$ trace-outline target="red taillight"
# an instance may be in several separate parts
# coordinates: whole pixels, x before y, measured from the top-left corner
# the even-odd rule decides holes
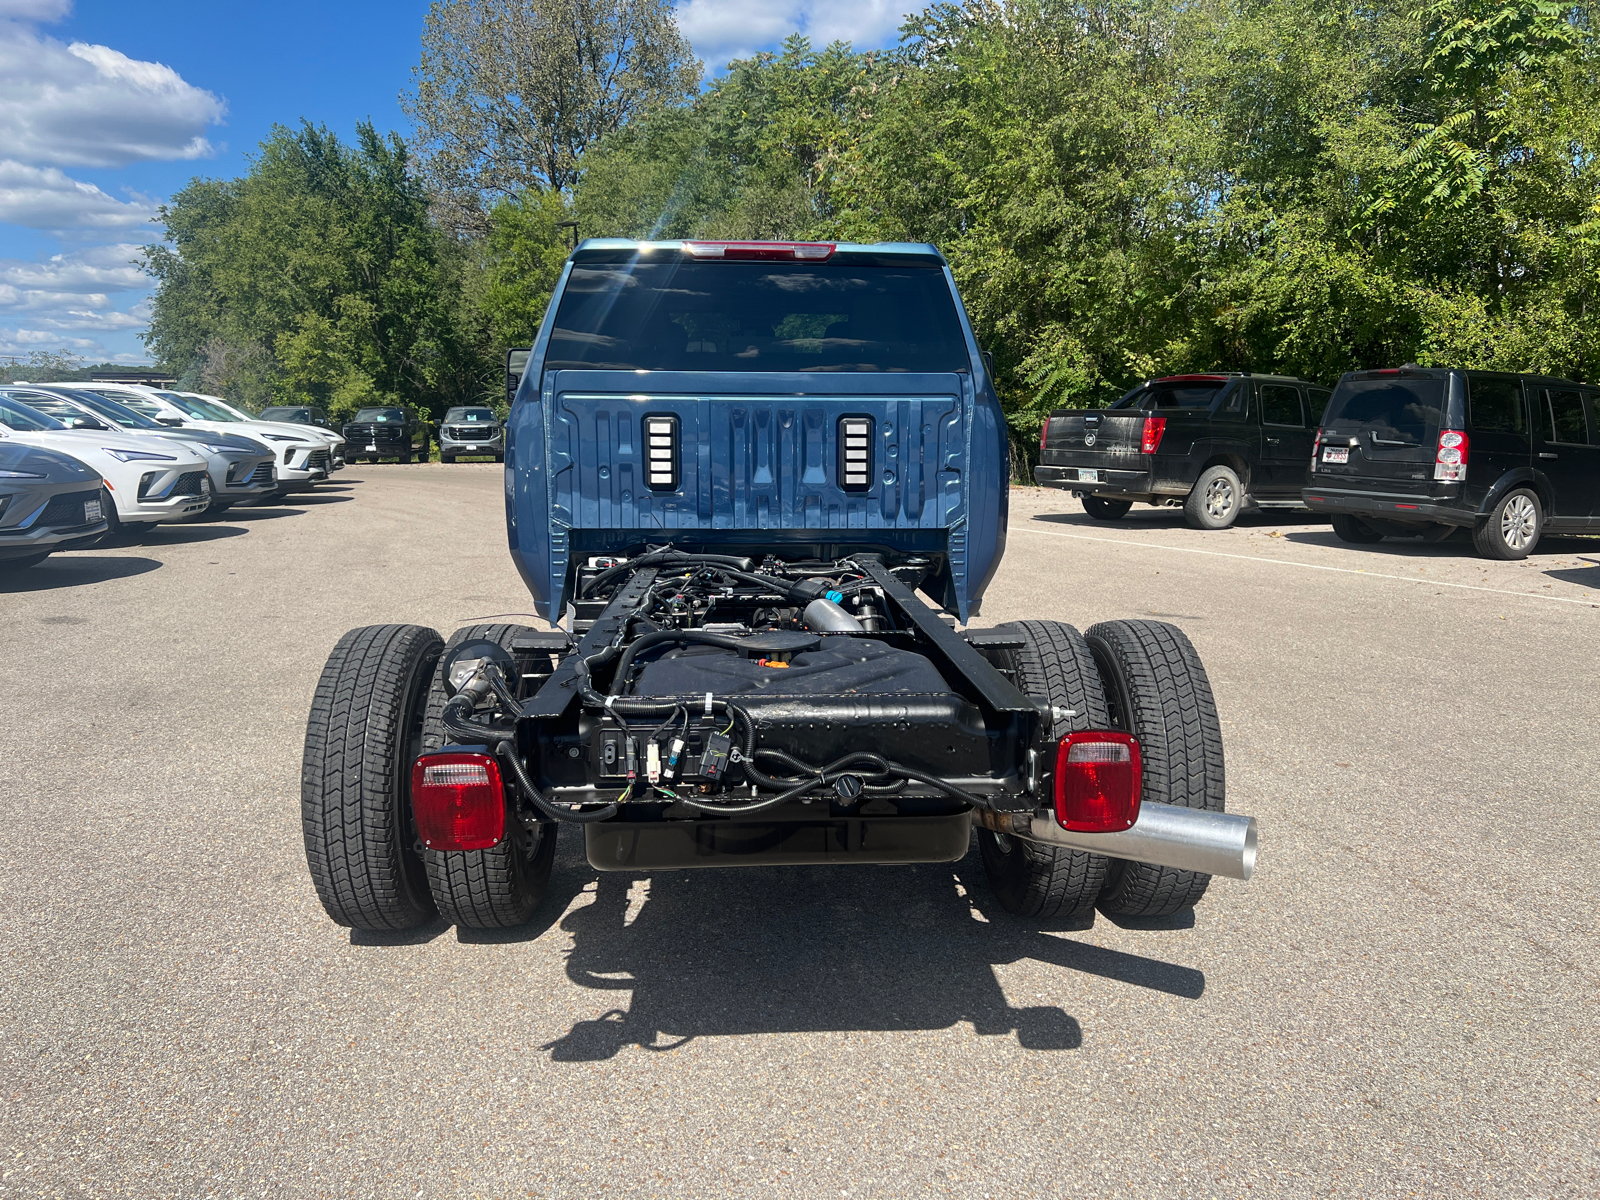
[[[1138,819],[1142,781],[1140,752],[1137,740],[1124,732],[1090,731],[1070,734],[1059,743],[1054,780],[1055,814],[1061,828],[1081,832],[1116,832],[1131,828]]]
[[[808,261],[819,261],[829,259],[836,249],[836,243],[806,242],[693,241],[684,241],[683,249],[696,259]]]
[[[419,838],[430,849],[449,851],[479,850],[496,846],[504,837],[505,801],[499,768],[495,758],[478,752],[428,754],[415,761],[412,773],[412,802]]]
[[[1050,422],[1050,418],[1046,416],[1042,425],[1039,443],[1039,449],[1042,454],[1045,450]]]
[[[1155,454],[1164,433],[1166,418],[1162,417],[1146,417],[1144,423],[1141,442],[1141,452],[1145,454]]]
[[[1460,481],[1466,478],[1469,443],[1468,435],[1462,431],[1442,430],[1439,435],[1433,479],[1440,481]]]

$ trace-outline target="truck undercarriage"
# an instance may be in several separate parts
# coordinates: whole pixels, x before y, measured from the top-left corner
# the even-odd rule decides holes
[[[1254,820],[1221,813],[1221,740],[1214,730],[1187,741],[1149,710],[1149,692],[1210,689],[1181,632],[1154,622],[1117,622],[1086,639],[1070,626],[1038,621],[960,633],[914,595],[934,564],[861,552],[832,562],[699,553],[668,546],[642,547],[631,559],[590,559],[579,573],[574,629],[540,632],[503,624],[460,631],[396,702],[417,711],[420,737],[396,740],[394,774],[412,785],[398,805],[400,857],[419,856],[432,900],[465,923],[497,925],[525,917],[542,893],[558,826],[579,825],[594,869],[644,871],[705,866],[956,861],[968,852],[974,825],[1001,902],[1024,915],[1054,915],[1117,903],[1107,895],[1146,874],[1131,903],[1145,916],[1192,905],[1212,872],[1248,879],[1255,855]],[[1179,651],[1157,679],[1147,652],[1129,680],[1126,658],[1161,643]],[[1187,794],[1171,786],[1199,772],[1203,787]],[[307,788],[308,821],[327,806]],[[452,878],[479,876],[464,896]]]

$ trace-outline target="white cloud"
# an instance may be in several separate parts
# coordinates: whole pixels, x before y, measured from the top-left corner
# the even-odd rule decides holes
[[[858,51],[892,44],[907,12],[920,11],[923,5],[899,0],[780,0],[764,3],[759,0],[686,0],[676,8],[679,27],[711,69],[720,69],[729,59],[749,56],[753,51],[776,43],[795,31],[806,34],[818,50],[834,40],[850,41]]]
[[[214,153],[204,131],[223,117],[226,107],[220,98],[183,80],[177,72],[163,64],[132,59],[109,47],[78,42],[67,45],[18,23],[0,22],[0,156],[33,163],[109,167],[145,160],[197,159]],[[42,11],[51,7],[42,0],[0,0],[11,9]]]
[[[143,247],[136,242],[91,247],[71,254],[58,254],[44,260],[0,259],[0,285],[31,290],[51,290],[62,293],[87,294],[149,288],[153,281],[136,264]]]
[[[79,353],[86,357],[99,357],[94,353],[102,344],[93,338],[65,337],[57,333],[27,329],[14,329],[0,328],[0,355],[24,355],[37,350],[65,350]]]
[[[93,247],[40,260],[0,259],[0,319],[8,323],[0,332],[0,355],[21,356],[33,350],[69,350],[97,360],[108,356],[107,336],[124,344],[149,324],[148,293],[153,281],[132,264],[141,248],[136,242]],[[146,356],[119,354],[131,360]]]
[[[120,201],[94,185],[75,180],[54,167],[36,167],[0,158],[0,221],[36,229],[62,231],[128,231],[146,227],[156,212],[156,206],[142,197],[131,201]]]
[[[221,98],[189,83],[166,64],[136,59],[104,45],[63,41],[46,36],[36,27],[65,18],[72,10],[71,0],[0,0],[0,222],[50,232],[75,244],[73,251],[38,260],[0,259],[0,355],[17,356],[36,350],[65,350],[95,360],[147,362],[146,354],[129,351],[151,318],[148,300],[153,281],[134,265],[142,247],[137,239],[154,239],[157,201],[128,190],[120,197],[65,173],[60,167],[112,168],[143,161],[195,160],[215,152],[205,134],[226,115]],[[110,245],[84,244],[114,238]]]
[[[0,19],[39,22],[49,22],[61,19],[70,13],[72,6],[72,0],[0,0]]]

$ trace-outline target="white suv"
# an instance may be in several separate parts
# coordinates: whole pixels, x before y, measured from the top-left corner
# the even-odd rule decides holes
[[[275,450],[280,490],[303,489],[327,477],[331,468],[331,448],[327,440],[314,431],[282,423],[241,420],[229,413],[216,410],[205,416],[195,415],[205,411],[194,400],[141,385],[92,383],[74,385],[76,389],[92,392],[116,401],[164,425],[242,434],[255,439],[263,439]]]
[[[106,490],[103,496],[104,515],[115,532],[118,525],[137,528],[200,516],[211,504],[211,489],[206,458],[175,441],[162,441],[110,431],[70,430],[61,422],[0,393],[0,438],[69,454],[102,475]]]
[[[276,454],[265,442],[235,434],[164,426],[136,411],[96,393],[78,391],[66,385],[39,385],[9,389],[10,397],[59,420],[70,428],[109,429],[135,436],[179,442],[206,457],[213,495],[212,511],[223,510],[237,503],[265,500],[277,491]]]
[[[186,392],[162,392],[163,396],[173,399],[176,404],[182,399],[201,402],[214,410],[219,410],[241,421],[267,422],[267,418],[256,416],[222,398],[205,394]],[[340,432],[329,428],[292,421],[272,422],[282,423],[329,440],[333,470],[342,470],[345,465],[345,452],[346,440]]]

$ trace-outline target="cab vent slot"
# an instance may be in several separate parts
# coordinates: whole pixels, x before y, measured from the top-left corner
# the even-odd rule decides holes
[[[681,477],[680,470],[681,444],[679,419],[674,414],[648,416],[643,419],[646,459],[646,482],[650,491],[673,492],[679,490]]]
[[[847,491],[866,491],[871,487],[873,418],[847,416],[840,418],[838,425],[838,477],[841,488]]]

